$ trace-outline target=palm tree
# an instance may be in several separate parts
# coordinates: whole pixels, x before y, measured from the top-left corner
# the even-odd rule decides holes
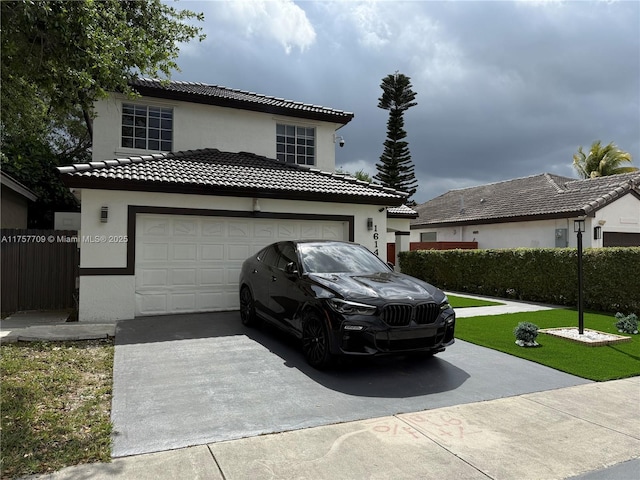
[[[573,165],[580,177],[585,179],[590,178],[613,175],[638,171],[639,169],[633,166],[624,166],[625,163],[632,163],[632,158],[630,153],[622,151],[612,142],[603,147],[600,141],[595,141],[591,146],[588,153],[583,152],[581,145],[577,153],[573,155]]]

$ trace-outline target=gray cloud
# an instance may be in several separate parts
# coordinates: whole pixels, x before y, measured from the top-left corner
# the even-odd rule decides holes
[[[362,168],[375,174],[386,131],[387,112],[377,108],[381,78],[397,70],[411,77],[418,105],[407,112],[404,121],[420,187],[415,199],[420,203],[454,188],[546,172],[575,176],[570,162],[579,145],[588,146],[593,140],[613,141],[633,155],[635,165],[640,167],[640,4],[636,2],[307,2],[267,2],[276,18],[233,7],[232,2],[188,2],[185,7],[205,12],[208,38],[202,45],[188,44],[179,60],[182,71],[173,78],[228,86],[355,112],[355,119],[341,130],[348,144],[335,152],[338,165],[353,172]],[[294,12],[301,27],[282,34],[287,12]]]

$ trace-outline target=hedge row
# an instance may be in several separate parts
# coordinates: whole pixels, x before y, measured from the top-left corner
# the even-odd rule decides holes
[[[399,261],[402,272],[424,280],[446,290],[560,305],[577,306],[578,290],[577,248],[534,249],[519,248],[494,250],[438,250],[400,252]],[[585,308],[606,312],[640,313],[640,247],[586,249],[583,253],[583,302]]]

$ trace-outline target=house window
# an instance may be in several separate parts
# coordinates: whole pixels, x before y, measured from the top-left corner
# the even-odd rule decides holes
[[[423,242],[436,242],[437,240],[437,232],[425,232],[420,234],[420,241]]]
[[[296,126],[291,125],[277,124],[276,134],[276,152],[278,160],[286,163],[294,163],[304,165],[315,165],[315,128]]]
[[[173,109],[170,108],[124,103],[122,117],[122,147],[158,151],[172,151],[173,115]]]

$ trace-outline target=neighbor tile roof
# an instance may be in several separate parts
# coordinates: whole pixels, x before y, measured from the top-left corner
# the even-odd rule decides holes
[[[283,163],[273,159],[244,152],[239,153],[223,152],[216,149],[200,149],[180,152],[133,157],[58,167],[64,183],[69,187],[148,191],[233,196],[251,196],[329,202],[358,203],[399,206],[406,200],[407,194],[375,184],[371,184],[343,175],[328,173],[302,166]]]
[[[141,78],[130,82],[131,87],[143,96],[171,99],[197,103],[209,104],[225,107],[269,113],[302,118],[346,124],[354,118],[353,113],[312,104],[304,103],[226,87],[201,83],[177,81],[163,81],[156,79]]]
[[[406,205],[402,205],[398,207],[391,207],[387,208],[387,217],[394,218],[417,218],[418,214],[415,210]]]
[[[493,223],[550,218],[563,218],[587,215],[625,194],[632,192],[640,197],[640,172],[578,180],[546,173],[542,174],[474,187],[450,191],[416,207],[420,217],[411,221],[411,227],[462,224]]]

